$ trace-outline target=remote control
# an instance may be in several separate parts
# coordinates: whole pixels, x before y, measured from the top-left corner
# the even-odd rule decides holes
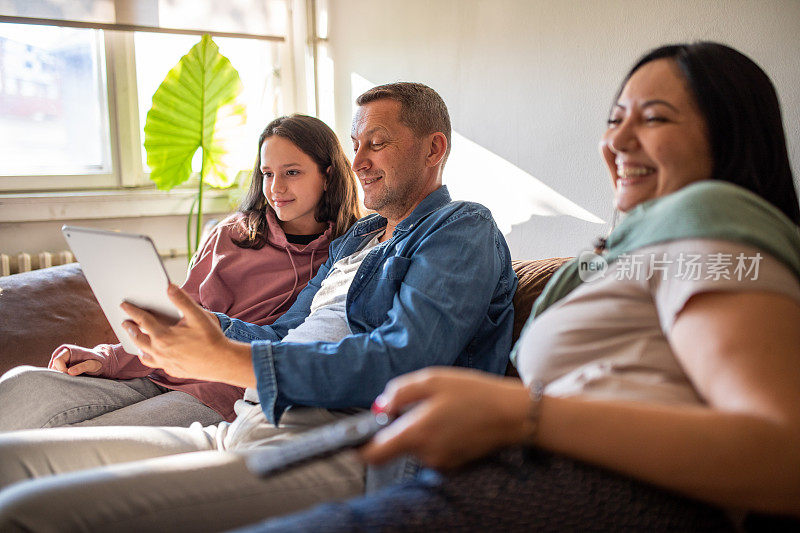
[[[331,455],[344,449],[358,446],[365,443],[376,433],[391,422],[391,418],[385,413],[364,412],[302,433],[292,439],[279,444],[257,449],[247,453],[246,463],[248,468],[257,475],[262,477],[313,459]]]

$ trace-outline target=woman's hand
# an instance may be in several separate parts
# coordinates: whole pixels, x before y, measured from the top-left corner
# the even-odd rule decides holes
[[[442,469],[453,468],[485,455],[495,449],[523,441],[531,429],[529,417],[530,402],[527,390],[519,380],[466,369],[448,368],[430,368],[393,379],[376,401],[376,407],[395,416],[411,406],[408,411],[379,433],[362,450],[362,457],[369,463],[381,463],[405,453],[413,454],[428,466]]]
[[[50,368],[69,375],[75,376],[83,374],[95,375],[99,374],[103,367],[103,356],[90,349],[72,345],[62,345],[53,352],[49,365]]]
[[[255,387],[255,378],[250,358],[250,348],[248,344],[233,341],[226,338],[221,330],[216,316],[200,307],[179,287],[172,284],[168,287],[168,297],[184,316],[178,323],[171,324],[140,308],[126,302],[120,306],[131,318],[122,324],[143,354],[140,358],[143,364],[155,368],[160,368],[173,377],[225,382],[242,387]]]

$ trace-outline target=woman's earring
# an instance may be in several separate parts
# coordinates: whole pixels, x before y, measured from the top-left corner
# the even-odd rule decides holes
[[[614,207],[611,221],[610,228],[605,237],[599,237],[594,241],[593,245],[594,249],[594,253],[598,255],[602,254],[605,250],[607,245],[608,236],[612,233],[616,226],[618,219],[619,214],[619,210],[615,207]]]

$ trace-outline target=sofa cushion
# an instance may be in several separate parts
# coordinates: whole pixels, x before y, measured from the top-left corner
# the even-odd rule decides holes
[[[0,277],[0,369],[0,374],[12,367],[23,364],[46,366],[55,347],[63,343],[68,343],[91,347],[104,342],[116,343],[117,339],[103,313],[82,273],[78,262],[24,273]]]

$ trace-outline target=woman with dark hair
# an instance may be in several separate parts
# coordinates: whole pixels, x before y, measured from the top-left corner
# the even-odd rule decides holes
[[[753,518],[791,523],[800,515],[800,368],[800,237],[797,199],[787,156],[778,101],[769,79],[753,61],[725,45],[705,42],[659,48],[644,56],[625,79],[613,105],[600,149],[613,183],[615,206],[627,216],[591,254],[584,254],[557,272],[538,300],[511,356],[523,381],[459,369],[433,369],[409,374],[390,382],[375,407],[399,418],[375,436],[362,452],[367,461],[379,463],[405,453],[415,454],[428,467],[418,479],[357,500],[323,507],[256,526],[258,531],[393,531],[730,530],[749,512],[745,526],[756,524]],[[585,277],[587,261],[601,274]]]
[[[292,305],[295,299],[328,256],[328,243],[345,232],[360,215],[355,176],[334,132],[320,120],[310,116],[294,115],[273,120],[259,136],[257,158],[248,192],[237,212],[216,226],[194,256],[183,289],[204,308],[257,324],[271,324]],[[0,431],[67,426],[187,426],[197,421],[205,426],[235,419],[234,402],[242,399],[244,390],[228,384],[177,378],[143,365],[137,356],[125,352],[121,345],[101,345],[92,349],[63,344],[54,351],[48,369],[25,367],[13,368],[0,379]]]
[[[678,67],[706,123],[713,161],[712,178],[737,184],[757,194],[779,209],[795,224],[800,224],[800,210],[792,176],[777,93],[765,72],[746,56],[732,48],[714,42],[699,42],[689,45],[674,45],[657,48],[641,58],[627,75],[620,88],[620,93],[632,75],[644,65],[658,59],[671,59]]]

